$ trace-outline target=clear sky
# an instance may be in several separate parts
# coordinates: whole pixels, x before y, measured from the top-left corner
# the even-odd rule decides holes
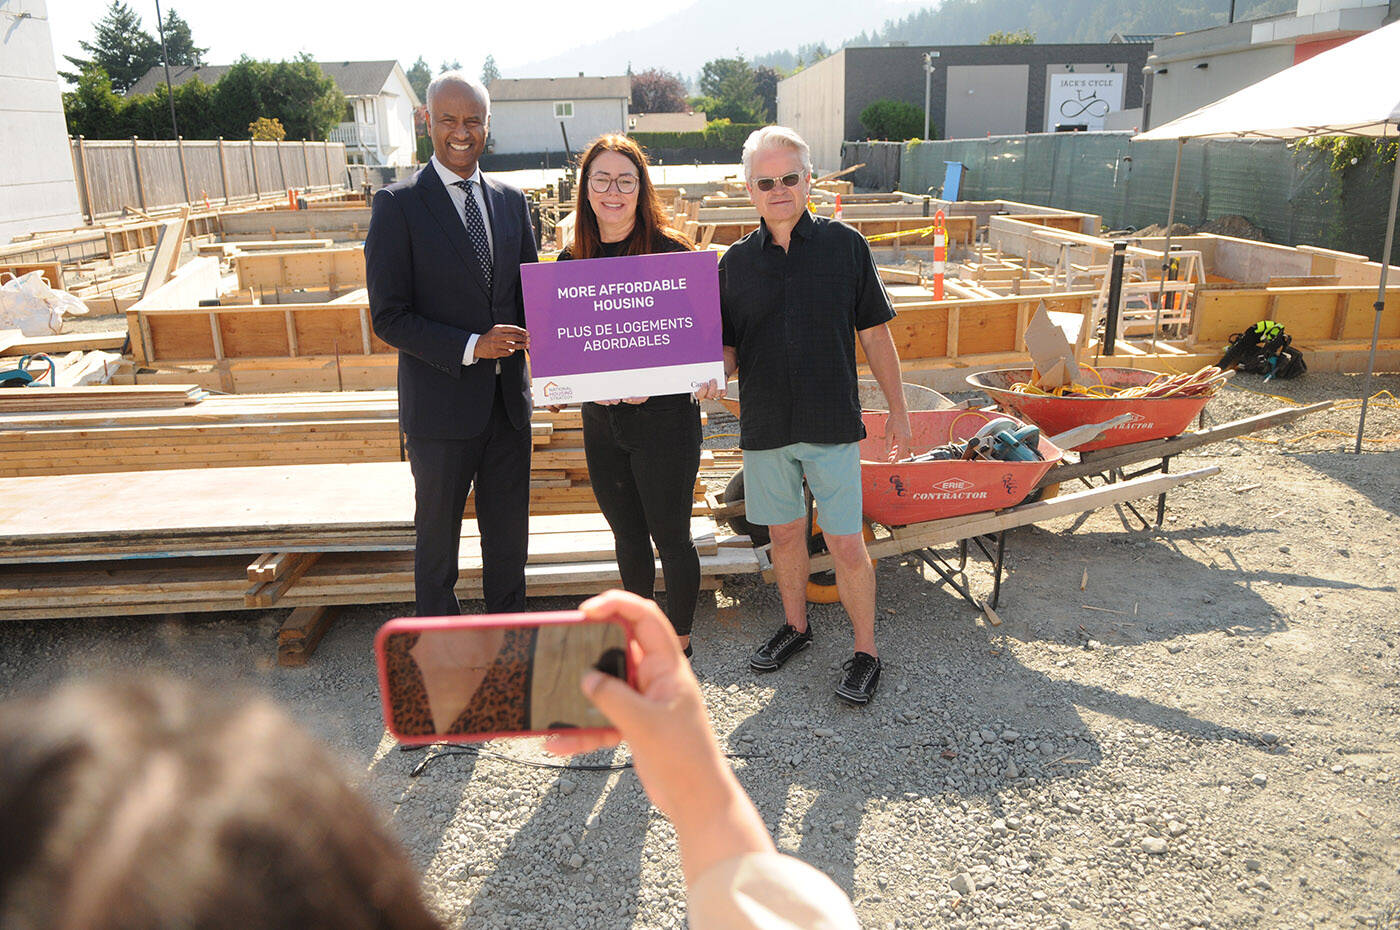
[[[172,6],[190,25],[197,45],[209,47],[204,60],[215,64],[230,63],[245,53],[255,58],[278,60],[306,51],[319,60],[398,60],[406,70],[421,54],[436,71],[444,60],[458,60],[469,74],[477,74],[489,53],[503,71],[553,56],[570,48],[652,23],[698,0],[613,0],[601,7],[563,0],[531,0],[497,3],[481,0],[420,3],[386,3],[381,0],[339,0],[334,4],[294,0],[244,0],[234,3],[211,0],[177,0]],[[64,54],[82,55],[78,42],[93,39],[93,24],[104,16],[111,0],[48,0],[48,12],[58,66],[65,70]],[[155,0],[126,0],[142,16],[147,30],[156,35]],[[173,4],[162,0],[163,14]]]

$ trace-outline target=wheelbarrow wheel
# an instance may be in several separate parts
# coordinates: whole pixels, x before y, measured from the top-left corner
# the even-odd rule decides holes
[[[809,603],[822,604],[830,604],[839,602],[840,594],[834,571],[825,571],[812,574],[809,578],[806,589],[806,598]],[[819,526],[814,518],[813,525],[813,534],[809,542],[809,554],[816,554],[826,551],[824,539]],[[874,534],[869,521],[863,521],[862,534],[867,544],[874,541]],[[872,557],[871,562],[873,569],[877,560]]]
[[[748,535],[754,547],[760,547],[770,543],[770,536],[766,525],[749,523],[743,516],[729,517],[728,524],[735,535]],[[744,500],[744,486],[743,471],[741,467],[730,479],[721,497],[723,503],[731,503]]]

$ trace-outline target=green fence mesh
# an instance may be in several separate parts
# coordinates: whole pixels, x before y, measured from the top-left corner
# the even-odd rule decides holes
[[[1101,215],[1108,228],[1137,229],[1166,222],[1177,142],[1130,142],[1131,133],[1093,133],[1034,134],[967,140],[864,144],[859,150],[848,142],[846,160],[852,164],[876,146],[902,146],[897,187],[914,194],[939,193],[948,160],[966,165],[961,194],[963,200],[1006,199]],[[1283,244],[1310,244],[1379,258],[1382,249],[1392,165],[1370,155],[1340,176],[1333,171],[1327,153],[1310,147],[1271,141],[1188,141],[1183,148],[1175,221],[1197,226],[1227,215],[1242,215],[1270,241]],[[1391,260],[1400,263],[1399,242]]]

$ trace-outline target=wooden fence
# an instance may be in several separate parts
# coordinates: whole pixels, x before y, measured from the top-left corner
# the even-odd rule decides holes
[[[188,202],[231,203],[284,195],[288,188],[343,187],[347,182],[345,145],[341,143],[311,142],[197,141],[87,140],[80,136],[70,142],[81,207],[88,221],[121,214],[126,207],[145,211]]]

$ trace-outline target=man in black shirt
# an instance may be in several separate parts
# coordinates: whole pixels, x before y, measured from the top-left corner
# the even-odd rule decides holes
[[[810,214],[806,207],[812,177],[808,145],[792,130],[770,125],[751,134],[743,149],[747,188],[761,219],[760,228],[732,245],[719,264],[726,372],[738,369],[747,520],[770,527],[773,564],[785,612],[785,626],[753,654],[749,664],[757,671],[773,671],[812,641],[805,610],[809,563],[802,482],[805,478],[817,502],[818,518],[834,562],[838,587],[854,631],[855,650],[835,693],[852,704],[867,704],[878,684],[880,665],[874,637],[875,575],[862,534],[859,442],[865,435],[858,397],[855,350],[857,338],[888,402],[887,451],[892,461],[910,451],[911,436],[897,353],[886,323],[895,315],[882,286],[867,241],[852,227]]]

